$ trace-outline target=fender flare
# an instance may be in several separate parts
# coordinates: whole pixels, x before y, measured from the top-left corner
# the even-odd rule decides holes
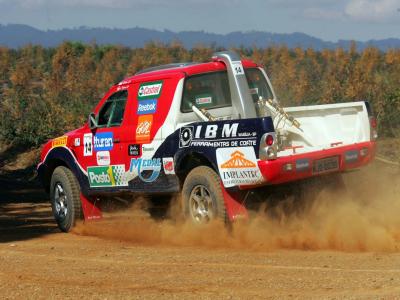
[[[78,181],[82,191],[87,191],[88,185],[87,173],[77,161],[75,156],[71,150],[64,146],[62,147],[57,147],[50,150],[46,155],[44,159],[39,165],[37,170],[41,181],[47,192],[49,190],[50,184],[51,176],[54,170],[58,166],[63,165],[67,167],[71,170]]]
[[[207,165],[209,166],[219,175],[218,167],[216,163],[215,150],[213,154],[211,150],[209,153],[197,151],[189,150],[187,151],[179,151],[175,154],[174,159],[176,166],[177,175],[180,177],[186,177],[186,175],[194,168],[190,168],[190,166],[185,166],[186,161],[189,157],[194,158],[192,157],[198,158],[200,158],[198,159],[204,163],[202,164],[197,164],[200,165]],[[198,166],[194,163],[194,167]]]

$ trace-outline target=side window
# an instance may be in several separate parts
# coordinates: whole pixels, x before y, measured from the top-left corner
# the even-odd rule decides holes
[[[227,73],[226,71],[216,72],[202,74],[189,77],[185,80],[184,88],[181,106],[181,112],[191,112],[193,104],[194,105],[199,108],[211,109],[225,107],[231,105],[231,98]]]
[[[109,127],[118,126],[122,123],[128,94],[127,90],[123,90],[113,94],[108,98],[99,112],[98,119],[98,127]]]
[[[261,96],[261,99],[273,99],[273,95],[267,81],[266,80],[264,76],[260,70],[256,68],[252,68],[250,69],[246,69],[245,72],[250,91],[250,93],[252,97],[254,102],[257,102],[260,98]]]

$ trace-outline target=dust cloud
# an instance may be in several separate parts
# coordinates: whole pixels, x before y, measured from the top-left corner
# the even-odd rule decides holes
[[[307,187],[300,198],[289,196],[277,204],[269,205],[267,200],[256,213],[247,221],[238,222],[229,227],[217,222],[199,227],[183,221],[176,217],[178,211],[174,205],[170,211],[170,217],[159,221],[149,216],[145,202],[139,201],[130,210],[106,216],[102,221],[83,224],[79,224],[74,231],[75,234],[96,236],[102,238],[132,242],[142,245],[165,246],[178,246],[243,249],[255,251],[269,251],[278,249],[336,250],[354,252],[359,251],[400,252],[400,170],[391,168],[377,162],[362,170],[343,175],[345,188],[327,188],[324,184]]]

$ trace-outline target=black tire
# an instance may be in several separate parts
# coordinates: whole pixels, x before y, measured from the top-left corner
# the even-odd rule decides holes
[[[73,228],[77,220],[83,219],[80,197],[80,187],[73,173],[67,168],[63,166],[59,166],[54,171],[52,175],[50,187],[50,198],[54,217],[61,231],[68,232]]]
[[[182,202],[183,212],[186,219],[191,221],[196,224],[200,224],[207,223],[212,220],[219,220],[226,222],[227,218],[220,178],[214,170],[206,166],[199,166],[190,171],[185,180],[182,190]]]

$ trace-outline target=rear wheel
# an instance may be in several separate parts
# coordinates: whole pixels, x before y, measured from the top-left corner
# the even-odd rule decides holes
[[[185,217],[196,224],[202,224],[207,223],[212,220],[221,220],[225,222],[226,218],[226,213],[224,201],[221,184],[218,174],[211,168],[205,166],[195,167],[192,171],[190,171],[185,180],[182,191],[183,209]]]
[[[72,172],[67,168],[63,166],[59,166],[54,171],[51,179],[50,190],[50,196],[53,214],[59,228],[64,232],[70,231],[78,220],[82,219],[82,211],[80,197],[80,190],[78,182]]]

